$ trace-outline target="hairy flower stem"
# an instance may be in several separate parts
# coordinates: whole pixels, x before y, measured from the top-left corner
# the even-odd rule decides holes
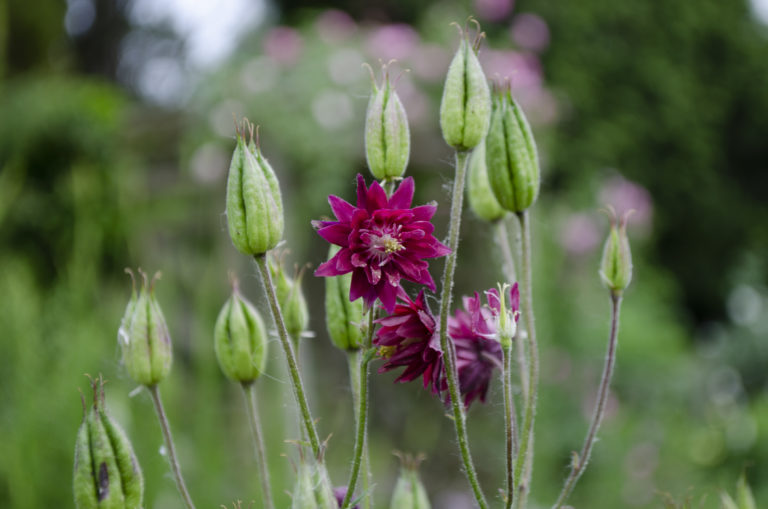
[[[158,385],[147,386],[147,387],[154,405],[161,427],[164,439],[168,452],[168,457],[177,487],[187,508],[191,509],[195,508],[182,476],[181,470],[171,432],[169,423],[162,402]]]
[[[287,331],[271,277],[265,253],[254,257],[260,272],[280,341],[286,357],[295,397],[299,406],[314,456],[318,459],[321,455],[320,441],[310,411],[292,342]]]
[[[453,342],[449,340],[447,332],[447,325],[452,296],[453,282],[457,256],[465,180],[468,160],[471,152],[465,151],[456,151],[456,173],[453,188],[450,216],[449,239],[449,247],[451,251],[447,256],[442,281],[442,286],[440,306],[440,339],[453,414],[453,419],[466,476],[472,488],[476,501],[481,509],[487,509],[488,505],[479,483],[472,459],[468,441],[466,425],[466,413],[460,393]]]
[[[346,509],[350,507],[361,468],[363,453],[367,440],[368,396],[368,367],[372,356],[368,354],[371,347],[374,328],[375,305],[368,311],[369,316],[366,342],[360,355],[358,364],[359,370],[356,378],[359,383],[358,394],[358,409],[356,413],[357,428],[355,440],[353,463],[349,481],[347,485],[347,491],[340,509]],[[368,499],[367,492],[363,498]]]
[[[353,407],[356,427],[359,423],[360,391],[360,367],[363,357],[363,353],[361,349],[347,351],[350,385],[352,392]],[[370,490],[370,464],[368,452],[367,432],[366,437],[362,452],[363,472],[362,484],[364,493],[369,494]],[[364,509],[369,509],[371,504],[370,495],[364,497],[362,502]]]
[[[534,435],[534,424],[536,411],[539,371],[538,345],[536,339],[532,293],[531,233],[529,212],[525,210],[517,214],[520,222],[522,241],[522,261],[523,293],[524,299],[522,305],[527,331],[528,369],[528,392],[525,404],[525,409],[521,433],[520,446],[515,467],[514,484],[514,508],[525,508],[530,488],[532,472],[532,459]]]
[[[517,420],[516,411],[513,398],[512,383],[512,359],[513,355],[512,351],[513,347],[511,346],[503,348],[504,361],[502,375],[502,379],[504,390],[505,424],[506,440],[506,463],[507,475],[506,479],[507,487],[505,508],[511,508],[514,498],[514,483],[513,479],[514,471],[514,458],[518,451],[517,432]]]
[[[260,421],[256,398],[255,384],[251,382],[242,384],[243,394],[248,411],[248,415],[251,429],[253,436],[256,459],[257,460],[264,504],[264,509],[274,509],[274,504],[271,491],[269,473]]]
[[[620,309],[622,298],[621,292],[611,292],[611,326],[604,367],[597,395],[597,399],[591,423],[579,456],[574,458],[571,467],[571,471],[557,500],[552,509],[559,509],[573,490],[577,482],[584,471],[589,461],[596,436],[602,421],[609,392],[611,380],[615,365]]]
[[[496,224],[496,239],[504,261],[504,276],[507,282],[511,284],[517,281],[517,274],[515,260],[511,248],[508,229],[509,223],[506,217],[498,220]],[[520,371],[520,377],[522,396],[523,400],[527,402],[528,394],[528,362],[526,356],[525,345],[523,341],[515,341],[515,349],[517,357],[517,361]],[[516,233],[515,238],[515,251],[517,251],[519,256],[522,249],[520,235]],[[522,337],[523,328],[520,324],[518,327],[518,337]]]

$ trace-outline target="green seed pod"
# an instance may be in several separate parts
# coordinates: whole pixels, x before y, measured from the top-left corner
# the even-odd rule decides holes
[[[440,110],[440,123],[444,139],[451,146],[461,151],[470,150],[479,144],[488,131],[491,106],[490,93],[486,78],[475,53],[484,34],[480,33],[471,46],[462,30],[459,47],[449,67],[445,83]]]
[[[130,443],[120,426],[108,416],[104,409],[103,381],[93,381],[94,401],[91,409],[84,408],[85,413],[83,422],[79,428],[76,442],[73,485],[76,508],[81,509],[136,509],[142,507],[143,491],[143,476]]]
[[[400,177],[404,174],[408,163],[410,150],[410,135],[408,122],[405,110],[390,81],[385,67],[383,82],[380,88],[374,83],[366,114],[365,145],[367,162],[370,170],[376,179],[383,180],[389,180]]]
[[[486,141],[486,159],[488,175],[491,187],[501,207],[515,213],[521,212],[533,205],[538,195],[540,184],[540,175],[537,151],[531,130],[523,111],[512,97],[508,86],[500,88],[494,95],[491,123]]]
[[[172,360],[171,340],[167,325],[161,309],[154,293],[154,284],[159,276],[158,272],[149,283],[146,273],[138,269],[144,281],[141,288],[137,294],[134,283],[131,297],[119,329],[118,336],[122,351],[123,362],[131,378],[140,384],[148,386],[155,385],[164,379],[170,371]],[[133,279],[132,271],[126,270],[130,274]]]
[[[228,378],[241,383],[251,383],[265,370],[267,354],[267,337],[264,324],[257,310],[240,293],[236,281],[233,281],[233,291],[231,296],[227,301],[218,316],[214,330],[214,348],[221,369]]]
[[[739,509],[757,509],[757,505],[751,490],[747,482],[745,474],[742,474],[739,479],[736,492]]]
[[[500,205],[491,189],[487,171],[485,141],[482,141],[475,149],[470,157],[469,166],[468,195],[470,207],[479,218],[487,221],[492,222],[502,218],[507,213]]]
[[[349,298],[351,282],[351,273],[325,278],[325,300],[326,322],[330,338],[334,345],[341,350],[355,350],[361,347],[362,342],[363,304],[362,299],[351,302]],[[339,251],[339,246],[331,246],[329,253],[329,259]]]
[[[418,472],[418,468],[419,458],[414,459],[406,456],[402,461],[401,471],[393,493],[390,509],[430,509],[431,506],[425,489],[420,479]]]
[[[269,267],[276,290],[277,299],[282,311],[283,316],[287,331],[294,340],[298,341],[302,332],[306,330],[309,320],[308,305],[301,289],[301,284],[303,276],[303,270],[296,275],[295,279],[288,277],[281,262],[276,262],[270,258]]]
[[[314,472],[314,479],[315,495],[318,509],[338,509],[338,503],[332,487],[327,469],[324,463],[319,462],[315,465]]]
[[[609,206],[608,210],[611,221],[610,231],[604,247],[599,274],[603,284],[615,294],[620,294],[629,285],[632,275],[632,264],[630,248],[626,230],[626,225],[629,214],[625,214],[619,221],[614,210]]]
[[[234,151],[229,171],[226,198],[226,210],[229,233],[233,243],[240,252],[250,256],[261,255],[275,247],[282,239],[284,227],[283,207],[279,184],[274,172],[253,141],[253,126],[245,119],[242,133],[238,130],[237,145]],[[246,127],[251,133],[250,145],[246,146],[244,136]]]
[[[291,509],[319,509],[314,491],[314,478],[312,468],[302,459],[297,469],[296,476],[296,481],[291,495],[292,499]]]

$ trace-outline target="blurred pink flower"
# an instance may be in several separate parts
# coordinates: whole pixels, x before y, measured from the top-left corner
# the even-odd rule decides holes
[[[419,43],[419,38],[418,34],[410,25],[404,24],[393,24],[382,26],[372,31],[367,42],[367,51],[375,58],[379,58],[386,61],[393,59],[401,60],[409,57],[415,50]]]
[[[475,0],[475,10],[480,18],[491,21],[499,21],[511,13],[514,4],[514,0]]]
[[[299,57],[303,46],[303,42],[300,34],[295,30],[291,28],[283,26],[279,26],[271,29],[266,35],[263,42],[265,54],[277,63],[289,66],[295,64]]]
[[[513,94],[516,90],[534,88],[540,88],[542,84],[542,76],[541,65],[536,54],[507,50],[487,50],[480,53],[479,58],[487,76],[492,80],[502,80],[507,78],[511,80]]]
[[[620,175],[614,175],[605,181],[599,193],[599,199],[602,204],[613,206],[619,217],[620,217],[630,210],[635,210],[628,220],[629,224],[637,226],[641,229],[648,229],[651,223],[653,210],[652,201],[650,194],[645,188],[638,184],[626,179]]]
[[[510,32],[513,40],[521,48],[536,52],[540,52],[545,49],[549,45],[550,37],[549,29],[547,24],[540,16],[530,13],[525,13],[516,16],[513,21]]]
[[[330,9],[323,12],[316,20],[315,25],[317,31],[320,39],[324,42],[330,44],[340,42],[352,35],[356,31],[357,26],[354,20],[346,13],[342,11],[334,9]]]
[[[411,59],[413,67],[413,74],[424,80],[436,82],[440,82],[445,78],[446,70],[450,62],[451,56],[445,49],[438,45],[434,44],[425,44],[416,48]]]
[[[591,252],[597,247],[601,240],[601,233],[593,216],[586,213],[575,213],[570,215],[561,223],[559,235],[559,241],[564,248],[569,254],[578,255],[582,255]]]

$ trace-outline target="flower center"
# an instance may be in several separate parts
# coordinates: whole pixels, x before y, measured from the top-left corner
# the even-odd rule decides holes
[[[382,253],[389,255],[400,251],[406,248],[399,240],[392,236],[388,233],[386,233],[381,236],[375,241],[375,247],[384,252]]]

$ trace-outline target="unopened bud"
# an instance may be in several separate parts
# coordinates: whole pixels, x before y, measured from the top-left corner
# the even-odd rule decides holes
[[[233,281],[233,290],[232,294],[223,307],[217,319],[214,330],[214,348],[221,369],[228,378],[241,383],[251,383],[265,370],[267,351],[267,337],[264,324],[257,310],[240,293],[236,281]]]
[[[325,300],[326,322],[330,338],[336,347],[342,350],[355,350],[361,347],[362,341],[361,323],[363,322],[363,303],[361,299],[354,301],[349,300],[352,273],[325,278]],[[329,252],[329,259],[335,255],[340,248],[332,245]]]
[[[94,401],[90,409],[86,408],[83,400],[85,415],[77,436],[75,452],[73,488],[76,508],[81,509],[111,508],[120,509],[137,509],[142,507],[143,491],[144,486],[142,473],[130,442],[121,428],[105,411],[103,380],[92,381]]]
[[[632,275],[632,264],[631,253],[626,228],[628,213],[619,220],[614,210],[609,206],[608,211],[611,222],[610,232],[604,246],[603,254],[599,273],[603,284],[615,294],[619,294],[629,285]]]
[[[365,142],[366,158],[370,170],[376,179],[383,180],[389,180],[401,177],[404,173],[408,164],[410,149],[410,134],[406,112],[396,92],[390,82],[386,67],[385,66],[383,81],[379,88],[374,82],[372,96],[369,101],[366,116]]]
[[[466,31],[460,30],[461,34],[460,45],[449,67],[445,83],[440,110],[440,123],[444,139],[450,146],[462,151],[470,150],[478,145],[485,136],[488,130],[491,107],[490,93],[486,78],[476,54],[478,46],[485,34],[480,33],[472,44],[468,43]]]
[[[300,271],[294,279],[287,275],[281,261],[272,260],[268,261],[272,279],[275,286],[278,303],[280,305],[287,331],[294,340],[298,340],[302,332],[306,330],[309,320],[309,314],[306,300],[301,289],[301,284],[304,271]]]
[[[512,96],[508,85],[501,85],[494,94],[490,126],[486,142],[486,157],[488,174],[491,187],[501,207],[512,212],[519,213],[529,208],[536,200],[539,192],[540,178],[538,155],[534,139],[528,122],[521,108]]]
[[[490,186],[487,171],[485,141],[483,141],[475,148],[470,157],[469,166],[468,195],[470,208],[479,218],[490,222],[495,221],[503,217],[507,212],[501,208]]]
[[[140,384],[148,386],[156,385],[169,374],[172,362],[172,353],[170,336],[164,316],[154,293],[154,285],[159,276],[157,273],[150,282],[146,274],[139,269],[143,284],[137,293],[134,282],[131,298],[128,304],[119,329],[118,338],[122,351],[123,363],[132,379]],[[134,280],[133,272],[126,268],[126,270]]]
[[[238,130],[236,147],[231,161],[227,185],[226,202],[226,210],[229,233],[233,243],[238,250],[249,256],[261,255],[275,247],[282,239],[284,227],[283,207],[279,184],[274,172],[266,159],[262,155],[258,146],[253,140],[253,126],[246,119],[243,124],[243,131]],[[250,130],[251,140],[247,147],[245,140],[245,129]]]
[[[412,458],[407,456],[401,459],[402,463],[400,475],[396,484],[390,506],[390,509],[430,509],[431,506],[425,489],[420,479],[418,472],[418,465],[421,458]]]

